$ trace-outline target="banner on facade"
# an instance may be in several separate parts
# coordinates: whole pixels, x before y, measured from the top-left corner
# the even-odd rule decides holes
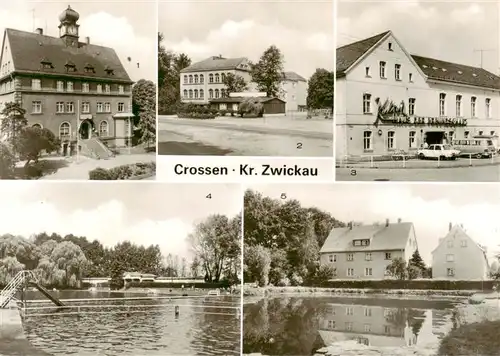
[[[415,126],[433,126],[456,127],[462,127],[467,126],[467,119],[461,118],[437,117],[411,116],[386,116],[380,118],[383,123],[404,126],[404,125]]]

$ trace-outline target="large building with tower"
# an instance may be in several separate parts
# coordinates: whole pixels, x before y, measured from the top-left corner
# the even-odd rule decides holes
[[[78,141],[81,151],[90,150],[99,155],[100,150],[104,155],[106,147],[123,147],[129,145],[132,134],[132,82],[115,51],[109,47],[93,44],[88,36],[81,42],[79,34],[79,14],[69,6],[59,16],[59,37],[53,37],[43,33],[43,29],[38,29],[33,33],[7,28],[4,33],[0,61],[0,110],[9,102],[18,102],[26,111],[26,116],[29,125],[48,129],[61,139],[61,152],[66,155],[74,152]]]
[[[336,132],[336,156],[340,159],[345,156],[386,155],[398,149],[412,153],[425,144],[448,142],[454,140],[472,140],[479,137],[490,137],[496,140],[500,131],[500,77],[484,69],[410,54],[396,38],[390,30],[375,36],[337,48],[335,108]]]

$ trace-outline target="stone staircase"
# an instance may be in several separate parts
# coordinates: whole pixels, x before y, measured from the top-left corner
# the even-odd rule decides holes
[[[81,147],[81,154],[91,158],[98,159],[108,159],[114,156],[114,153],[97,137],[95,136],[86,140],[82,140],[79,142]]]

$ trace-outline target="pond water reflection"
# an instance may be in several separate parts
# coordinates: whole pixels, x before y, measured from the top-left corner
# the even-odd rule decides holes
[[[244,323],[243,328],[244,336],[243,353],[259,352],[266,355],[312,355],[318,349],[338,341],[353,340],[372,346],[390,346],[394,347],[416,345],[426,347],[437,347],[441,338],[452,328],[452,310],[455,303],[451,301],[443,301],[391,299],[322,297],[279,297],[264,299],[254,304],[244,305]]]
[[[163,299],[123,300],[94,302],[95,307],[88,308],[80,307],[80,312],[75,315],[61,315],[70,311],[78,311],[77,305],[89,305],[93,302],[69,302],[76,307],[70,310],[58,311],[47,303],[38,303],[30,305],[50,307],[50,309],[41,309],[27,310],[24,320],[25,334],[34,346],[53,355],[159,355],[240,355],[240,321],[234,308],[240,305],[240,297],[222,296],[219,297],[189,297],[169,300]],[[87,298],[114,298],[123,299],[126,295],[118,293],[53,292],[60,299]],[[175,316],[175,305],[179,306],[179,317]],[[100,304],[111,305],[103,308]],[[27,295],[25,299],[36,296]],[[142,297],[135,293],[133,297]]]

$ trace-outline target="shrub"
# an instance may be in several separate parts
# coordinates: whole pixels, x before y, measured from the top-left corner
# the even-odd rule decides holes
[[[120,166],[109,169],[97,168],[89,172],[89,180],[124,180],[131,179],[145,175],[149,174],[153,174],[156,170],[156,163],[152,162],[146,163],[142,162],[137,163],[125,165]]]
[[[95,169],[90,171],[89,174],[89,179],[92,180],[110,180],[112,179],[110,175],[108,170],[103,168],[97,168]]]
[[[227,112],[227,110],[220,110],[218,114],[220,114],[218,115],[223,117],[226,116]]]
[[[264,113],[264,108],[262,103],[256,98],[248,97],[250,98],[245,98],[240,104],[238,108],[238,114],[242,117],[262,117]]]
[[[13,153],[7,145],[3,143],[0,143],[0,179],[8,179],[13,177],[14,167],[15,167],[16,159]]]

